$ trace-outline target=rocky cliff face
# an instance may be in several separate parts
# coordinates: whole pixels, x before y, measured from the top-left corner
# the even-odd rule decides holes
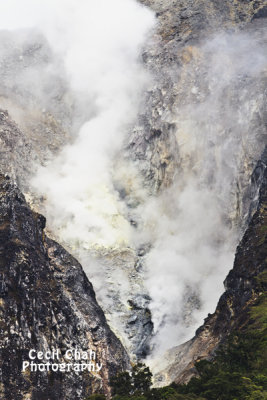
[[[183,272],[175,278],[174,268],[167,269],[174,258],[178,271],[183,261],[177,256],[170,257],[170,249],[189,260],[191,252],[205,253],[211,242],[213,249],[204,261],[206,275],[207,265],[211,264],[210,275],[217,270],[221,273],[220,281],[227,272],[223,265],[232,265],[230,257],[219,266],[215,260],[211,261],[214,249],[218,259],[226,252],[223,247],[227,242],[231,248],[228,254],[234,254],[234,250],[246,227],[249,216],[255,211],[250,208],[254,199],[250,190],[250,177],[266,144],[266,57],[259,69],[253,71],[259,55],[266,53],[266,20],[264,16],[266,2],[223,2],[144,1],[157,15],[157,29],[143,53],[144,62],[154,78],[154,84],[146,94],[139,121],[129,138],[128,153],[144,178],[144,185],[151,195],[162,201],[163,206],[157,210],[160,219],[146,220],[146,212],[138,219],[138,211],[130,211],[142,231],[151,223],[155,225],[151,238],[158,229],[158,238],[152,240],[151,247],[143,262],[148,270],[148,292],[151,298],[152,320],[162,327],[168,319],[178,321],[175,328],[171,323],[165,334],[166,339],[170,330],[184,331],[188,325],[193,325],[192,311],[205,306],[205,296],[200,295],[201,278],[192,285],[187,276],[182,300],[177,296],[176,307],[172,306],[175,295],[175,283],[177,287],[183,278]],[[157,318],[158,311],[166,302],[166,292],[160,297],[163,290],[162,283],[156,285],[154,281],[164,282],[167,273],[173,278],[166,284],[171,294],[166,313]],[[208,210],[216,209],[220,231],[211,229],[209,217],[205,215]],[[202,268],[202,257],[189,261],[192,274],[197,275]],[[172,259],[157,263],[161,253]],[[168,221],[171,229],[166,229],[163,219]],[[184,205],[178,202],[183,195],[186,200]],[[182,244],[188,240],[191,244],[190,249]],[[194,241],[195,237],[202,228],[202,234]],[[190,198],[195,198],[193,207],[190,203]],[[199,215],[193,214],[199,206]],[[151,202],[151,207],[156,207],[156,202]],[[179,234],[179,225],[183,233]],[[145,223],[141,222],[143,215]]]
[[[102,302],[110,321],[120,318],[115,324],[131,352],[140,356],[151,350],[152,322],[154,323],[154,333],[166,326],[168,331],[176,329],[182,331],[196,323],[191,311],[203,308],[207,310],[198,282],[191,285],[189,277],[185,282],[181,299],[172,294],[183,278],[164,262],[158,262],[164,253],[168,259],[171,251],[189,260],[193,247],[195,252],[204,253],[210,245],[217,254],[214,259],[228,255],[217,268],[221,282],[232,262],[234,249],[246,226],[252,200],[249,185],[251,175],[266,143],[266,59],[261,57],[266,51],[266,35],[264,13],[266,2],[225,2],[141,1],[156,12],[157,25],[142,54],[143,60],[151,75],[152,83],[144,96],[137,122],[125,140],[125,151],[118,155],[115,165],[115,187],[127,208],[126,217],[137,234],[137,248],[129,243],[135,261],[129,263],[128,250],[119,245],[115,252],[103,248],[103,253],[111,255],[111,268],[105,270],[107,281],[112,283],[107,296],[115,299],[116,309]],[[133,290],[144,302],[143,317],[147,307],[152,313],[152,321],[147,326],[147,320],[125,306],[128,301],[133,304]],[[201,258],[187,262],[196,266],[192,270],[192,276],[203,268],[207,275],[217,273],[209,254],[200,266]],[[117,176],[116,172],[126,166],[129,172],[133,165],[146,193],[139,195],[131,175]],[[205,217],[206,209],[213,210],[222,230],[213,230]],[[114,282],[118,271],[122,273],[129,290],[124,291]],[[196,200],[192,209],[190,203],[180,205],[178,200],[181,195],[190,196]],[[168,273],[172,282],[166,284],[171,294],[167,301],[163,283]],[[180,246],[186,231],[191,244],[190,249]],[[195,243],[192,239],[198,230],[197,226],[203,226],[203,234]],[[203,218],[191,218],[198,206]],[[176,263],[176,271],[180,269],[181,258],[168,263]],[[229,245],[230,250],[223,249],[225,244]],[[184,336],[177,333],[177,340]],[[154,208],[154,215],[149,215]],[[143,255],[139,256],[140,248]]]
[[[235,246],[257,208],[260,181],[256,180],[250,185],[251,175],[266,143],[266,1],[179,1],[143,0],[142,4],[153,9],[158,23],[142,52],[143,63],[150,75],[150,85],[144,95],[136,122],[125,137],[124,147],[110,162],[112,179],[107,190],[107,198],[117,203],[110,224],[122,239],[109,246],[99,245],[96,238],[84,236],[82,240],[68,242],[62,233],[60,224],[54,231],[50,222],[47,227],[59,241],[81,260],[90,279],[100,275],[100,285],[96,278],[97,296],[109,323],[123,342],[132,356],[142,358],[153,350],[152,339],[156,355],[160,341],[169,342],[169,331],[173,332],[171,341],[173,345],[183,340],[183,331],[199,325],[208,310],[212,311],[215,304],[210,305],[206,288],[223,279],[231,267]],[[80,124],[94,115],[95,108],[90,115],[88,98],[80,98],[70,91],[60,65],[58,76],[48,72],[55,71],[59,62],[42,36],[33,36],[37,40],[29,40],[27,35],[21,37],[5,32],[2,53],[3,78],[0,85],[1,107],[9,109],[19,128],[11,120],[6,112],[2,112],[0,137],[5,153],[1,160],[2,172],[8,172],[29,195],[35,192],[28,182],[36,164],[46,165],[63,146],[73,142],[71,135]],[[194,358],[202,342],[186,342],[183,348]],[[187,357],[172,373],[168,371],[169,379],[175,379],[190,361]],[[50,200],[38,197],[34,205],[45,214]],[[122,219],[131,233],[130,239],[123,236],[117,220]],[[41,91],[28,77],[43,77]],[[211,350],[218,342],[217,336],[209,336]],[[209,286],[204,283],[214,274],[215,278]],[[91,258],[98,267],[92,270]],[[52,247],[46,240],[46,248]]]
[[[220,299],[214,314],[210,314],[205,320],[205,324],[198,329],[194,338],[188,342],[171,350],[166,356],[168,365],[165,370],[158,373],[155,378],[156,384],[161,386],[174,381],[180,383],[188,381],[196,372],[194,365],[197,360],[211,357],[219,344],[223,343],[231,331],[241,330],[247,323],[250,318],[249,311],[250,307],[256,302],[263,290],[267,290],[259,282],[260,275],[265,272],[267,267],[266,261],[267,249],[266,251],[267,195],[267,150],[266,148],[254,171],[252,177],[252,190],[254,193],[255,185],[259,190],[259,194],[257,202],[257,210],[250,221],[247,229],[240,243],[237,247],[233,269],[229,273],[225,281],[225,291]]]
[[[119,341],[110,330],[103,313],[96,301],[94,291],[79,263],[57,243],[47,237],[44,232],[45,218],[30,209],[18,188],[12,184],[8,177],[0,175],[0,216],[1,280],[0,284],[1,324],[0,330],[1,364],[1,399],[7,399],[82,399],[93,392],[104,392],[109,398],[109,377],[128,367],[128,356]],[[68,349],[76,349],[81,352],[95,351],[98,363],[103,365],[99,372],[31,372],[27,369],[22,373],[22,361],[29,361],[29,350],[33,349],[37,351],[58,350],[59,354],[58,363],[66,362],[63,357]]]
[[[240,223],[240,218],[246,218],[247,206],[244,193],[256,163],[260,156],[266,140],[266,109],[263,102],[266,97],[266,73],[259,75],[252,73],[250,63],[244,58],[240,64],[240,46],[250,54],[252,43],[265,49],[265,19],[266,1],[233,2],[205,1],[141,1],[154,10],[157,17],[157,29],[153,38],[143,54],[144,60],[155,77],[155,84],[147,94],[144,108],[145,112],[141,114],[140,121],[130,140],[131,155],[137,160],[146,179],[156,193],[161,188],[170,186],[177,179],[189,178],[190,170],[197,174],[203,168],[203,175],[199,177],[202,181],[209,181],[209,185],[216,185],[216,174],[222,167],[221,163],[225,162],[232,171],[230,204],[223,204],[233,222]],[[231,145],[234,151],[238,150],[236,164],[230,164],[227,156],[229,135],[232,139]],[[207,172],[205,160],[209,158],[211,171]],[[241,141],[245,142],[242,150],[237,144]],[[223,150],[220,145],[221,140],[226,144]],[[222,161],[215,152],[221,153]],[[238,118],[244,118],[243,125]],[[216,189],[227,191],[226,187]],[[228,40],[234,43],[232,48]],[[233,63],[237,64],[235,69]]]
[[[89,111],[82,95],[77,97],[70,88],[61,60],[52,50],[44,35],[34,28],[29,32],[23,29],[18,33],[0,29],[0,60],[1,70],[0,99],[1,109],[8,110],[9,116],[1,114],[1,137],[3,148],[3,156],[1,164],[2,172],[8,171],[9,175],[14,179],[24,191],[29,191],[29,180],[34,174],[38,166],[46,164],[67,143],[71,142],[73,132],[77,130]],[[18,124],[15,128],[13,120]],[[16,156],[9,152],[16,152]],[[13,161],[8,163],[7,159]]]

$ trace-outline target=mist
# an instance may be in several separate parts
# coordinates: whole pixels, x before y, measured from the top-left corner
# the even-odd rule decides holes
[[[260,33],[252,29],[250,33],[222,33],[213,36],[203,42],[196,51],[197,57],[191,64],[179,70],[170,72],[174,78],[178,73],[182,79],[180,85],[185,88],[173,109],[169,122],[177,125],[176,135],[179,151],[180,169],[178,169],[172,186],[140,207],[139,214],[144,218],[138,241],[143,242],[150,241],[153,245],[146,258],[146,285],[152,300],[150,304],[153,317],[155,335],[153,339],[154,347],[152,358],[157,358],[160,352],[177,345],[191,338],[206,316],[214,311],[220,296],[224,290],[223,281],[233,265],[235,249],[246,225],[248,210],[245,206],[244,194],[249,186],[251,173],[266,143],[267,134],[265,123],[266,110],[263,97],[267,63],[266,41],[260,39]]]
[[[57,155],[52,157],[44,166],[36,165],[37,171],[30,184],[32,190],[42,203],[42,210],[47,218],[47,230],[58,240],[71,249],[81,262],[96,291],[97,297],[106,312],[116,313],[115,300],[122,303],[120,313],[128,309],[127,301],[133,290],[129,282],[131,270],[127,271],[120,250],[130,249],[133,254],[141,247],[151,248],[144,257],[143,268],[139,271],[135,289],[149,294],[154,332],[151,357],[156,359],[161,352],[190,338],[209,312],[213,312],[223,288],[223,280],[233,264],[235,248],[242,233],[248,211],[243,204],[241,188],[249,185],[249,178],[266,138],[264,123],[260,123],[261,129],[254,129],[258,121],[264,121],[263,89],[260,78],[266,72],[267,58],[266,43],[252,30],[248,33],[223,33],[205,39],[196,49],[196,56],[191,63],[170,68],[162,71],[171,81],[177,102],[161,117],[177,128],[174,132],[179,150],[179,162],[172,185],[152,196],[137,164],[127,159],[125,149],[129,133],[135,125],[145,93],[161,83],[143,63],[141,53],[151,39],[156,22],[153,13],[133,0],[66,0],[63,7],[61,1],[22,1],[14,0],[0,5],[0,27],[26,42],[42,36],[49,46],[51,60],[48,66],[33,65],[18,76],[15,84],[26,89],[46,108],[52,107],[54,83],[62,80],[77,100],[78,108],[70,118],[71,137]],[[114,251],[119,262],[106,275],[107,265],[101,262],[101,256],[109,258],[109,252]],[[109,321],[119,335],[123,335],[123,322]],[[119,187],[127,188],[128,198],[126,202],[120,192]],[[138,223],[133,225],[131,219],[132,214]],[[8,51],[5,45],[0,54]],[[110,291],[118,293],[113,298]],[[109,273],[113,279],[106,279]]]
[[[32,167],[34,176],[30,183],[30,190],[37,202],[38,210],[46,215],[48,233],[70,249],[79,259],[92,282],[102,305],[108,306],[110,302],[109,284],[107,280],[105,266],[92,255],[100,250],[129,247],[129,239],[133,228],[127,218],[127,210],[113,184],[114,162],[120,152],[129,130],[136,118],[141,98],[151,80],[150,74],[145,70],[142,61],[142,49],[155,24],[154,14],[134,0],[106,0],[74,1],[64,1],[64,8],[61,1],[27,1],[23,3],[16,1],[1,5],[0,24],[10,42],[10,46],[3,40],[4,45],[0,57],[11,59],[12,72],[7,68],[8,77],[6,84],[9,90],[7,95],[19,92],[19,100],[23,105],[29,101],[29,109],[22,117],[13,103],[8,104],[11,115],[21,123],[27,121],[27,112],[31,112],[33,106],[58,114],[62,121],[69,120],[71,126],[67,126],[72,136],[67,139],[65,145],[56,157],[53,153],[41,166],[38,160]],[[32,57],[28,63],[24,63],[25,44],[33,42],[38,49],[44,42],[45,52]],[[55,97],[62,99],[64,93],[63,113],[59,112],[62,104]],[[122,165],[119,173],[130,174]],[[124,278],[123,292],[128,287],[126,278]],[[54,89],[62,82],[63,90]],[[117,279],[121,274],[117,271]]]
[[[45,36],[55,54],[64,60],[65,74],[73,91],[85,97],[90,108],[90,119],[84,123],[75,136],[73,142],[65,147],[56,159],[44,168],[40,168],[32,182],[34,188],[48,199],[46,211],[50,230],[59,231],[61,239],[79,245],[80,241],[95,245],[109,245],[126,240],[131,226],[120,215],[118,196],[113,188],[111,180],[111,160],[120,148],[128,128],[136,115],[139,98],[149,78],[141,63],[141,47],[154,23],[153,14],[132,0],[98,1],[84,1],[67,1],[63,10],[61,2],[25,2],[22,8],[19,2],[13,2],[3,10],[8,18],[3,27],[8,28],[38,28]],[[21,13],[18,19],[9,11],[16,6]]]

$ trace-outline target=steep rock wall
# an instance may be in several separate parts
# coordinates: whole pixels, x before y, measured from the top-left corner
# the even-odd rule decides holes
[[[128,357],[124,349],[107,324],[103,311],[96,302],[94,291],[79,263],[57,243],[47,237],[44,232],[45,218],[30,209],[18,188],[12,184],[8,177],[0,175],[0,217],[1,281],[0,285],[1,309],[0,345],[1,349],[1,398],[6,400],[21,399],[82,399],[93,392],[110,394],[109,377],[130,366]],[[80,351],[96,351],[97,359],[103,366],[100,372],[91,373],[59,372],[22,372],[22,361],[29,361],[29,350],[33,349],[37,351],[58,350],[60,355],[59,363],[64,361],[63,356],[68,348]]]
[[[138,207],[148,200],[148,208],[153,209],[149,202],[162,194],[166,196],[168,209],[166,215],[156,208],[157,222],[166,219],[177,227],[181,222],[176,220],[176,209],[172,203],[192,181],[197,182],[193,197],[198,198],[199,188],[204,188],[213,193],[223,224],[237,229],[238,233],[246,226],[247,215],[254,213],[250,208],[251,201],[257,203],[247,188],[251,174],[266,142],[266,74],[250,76],[242,64],[228,76],[228,72],[248,50],[248,58],[253,60],[257,52],[253,52],[254,42],[261,47],[264,42],[266,1],[147,1],[141,2],[155,10],[158,21],[157,28],[142,54],[143,60],[152,77],[152,82],[143,100],[137,122],[125,140],[125,148],[114,162],[114,186],[119,198],[127,205],[123,217],[139,235],[148,221],[142,221],[144,213]],[[98,263],[104,295],[96,293],[109,322],[123,340],[131,354],[143,357],[151,350],[150,341],[153,334],[153,314],[151,317],[151,282],[147,283],[147,263],[151,275],[160,282],[161,278],[147,260],[155,243],[152,235],[135,245],[126,241],[114,247],[99,247],[85,241],[81,246],[85,257],[93,255]],[[27,107],[27,112],[18,121],[22,129],[13,135],[15,129],[7,116],[3,116],[3,130],[1,136],[6,143],[7,156],[2,163],[3,171],[12,171],[18,182],[27,182],[27,173],[31,174],[32,160],[44,165],[53,151],[58,149],[71,140],[58,122],[61,118],[66,129],[70,126],[69,115],[73,116],[74,105],[63,78],[55,87],[48,112],[53,114],[51,118],[39,108],[35,119],[31,119],[31,101]],[[46,66],[54,57],[40,37],[36,42],[26,45],[15,45],[19,50],[4,59],[5,78],[2,83],[3,105],[13,110],[14,106],[23,107],[22,101],[27,89],[27,81],[22,89],[12,87],[14,76],[22,74],[24,68],[40,59]],[[196,288],[186,285],[188,293],[181,304],[183,323],[190,326],[192,310],[201,306]],[[242,40],[237,39],[229,54],[228,46],[233,36],[228,37],[226,46],[217,41],[216,33],[226,31],[231,34],[239,31],[252,33],[253,40],[234,55]],[[132,163],[141,176],[140,183],[134,184],[128,168]],[[74,243],[67,243],[75,255],[80,256],[81,248]],[[122,165],[127,170],[124,177],[116,176]],[[140,186],[146,190],[144,198],[136,193]],[[223,242],[227,235],[220,236],[220,232],[214,241]],[[87,273],[93,279],[89,261]],[[22,55],[21,66],[15,65]],[[43,199],[37,199],[39,207]],[[225,265],[226,272],[232,266]],[[169,202],[169,188],[172,196]],[[58,116],[55,123],[53,115]],[[11,155],[16,149],[16,156]]]
[[[251,305],[255,303],[262,292],[263,288],[259,283],[258,278],[261,273],[266,272],[267,264],[266,260],[267,252],[266,242],[267,206],[267,150],[266,148],[254,171],[252,177],[252,193],[255,186],[259,188],[259,195],[256,210],[240,243],[237,247],[233,269],[229,273],[225,281],[225,291],[220,299],[215,312],[207,317],[203,326],[198,329],[194,338],[188,342],[171,350],[165,355],[166,359],[161,362],[166,365],[166,369],[156,374],[155,379],[155,384],[161,386],[174,381],[178,383],[183,383],[188,381],[197,372],[194,368],[194,363],[198,360],[211,357],[219,344],[223,343],[226,338],[232,331],[239,330],[246,324],[250,317],[248,312]]]

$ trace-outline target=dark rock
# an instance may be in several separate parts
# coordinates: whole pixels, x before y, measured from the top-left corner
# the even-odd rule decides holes
[[[6,400],[35,399],[57,400],[62,399],[82,399],[93,392],[101,392],[109,396],[109,377],[128,367],[128,357],[121,344],[109,328],[102,310],[96,302],[94,290],[78,262],[58,244],[44,234],[45,218],[31,210],[19,190],[8,178],[0,175],[0,295],[1,315],[0,332],[1,360],[1,398]],[[22,362],[29,360],[29,349],[44,351],[51,349],[59,349],[61,361],[65,351],[72,348],[87,351],[91,349],[96,351],[98,361],[104,365],[99,374],[67,372],[22,372]]]
[[[262,18],[267,18],[267,6],[265,6],[261,8],[254,14],[253,19]]]
[[[194,368],[194,364],[196,360],[204,358],[211,358],[220,344],[224,342],[230,333],[235,330],[241,330],[248,322],[250,317],[249,310],[252,305],[256,302],[262,292],[262,288],[258,283],[257,277],[267,268],[267,158],[267,148],[266,148],[255,170],[252,179],[255,184],[255,178],[260,185],[256,211],[250,220],[248,227],[237,249],[233,268],[229,273],[225,281],[225,291],[221,297],[217,306],[215,313],[211,314],[205,319],[205,323],[197,330],[194,338],[188,342],[169,351],[170,361],[168,368],[156,376],[156,380],[160,385],[164,379],[164,374],[169,376],[169,381],[174,381],[178,383],[183,383],[188,381],[197,372]]]

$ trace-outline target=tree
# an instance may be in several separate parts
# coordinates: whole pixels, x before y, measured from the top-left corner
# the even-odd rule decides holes
[[[128,371],[120,373],[114,377],[112,377],[110,381],[110,386],[111,384],[113,394],[116,395],[128,396],[133,393],[133,384],[132,379]]]
[[[148,392],[152,384],[152,374],[149,369],[149,367],[147,367],[143,364],[139,363],[133,367],[131,372],[123,372],[119,374],[115,377],[111,378],[110,384],[111,384],[113,391],[113,395],[128,396],[140,396],[138,397],[145,395],[146,392]],[[116,400],[119,400],[118,396]]]
[[[132,381],[134,389],[134,393],[139,393],[137,394],[143,395],[147,392],[148,392],[152,384],[152,374],[150,371],[149,367],[147,367],[143,364],[139,363],[133,367],[132,372]]]

